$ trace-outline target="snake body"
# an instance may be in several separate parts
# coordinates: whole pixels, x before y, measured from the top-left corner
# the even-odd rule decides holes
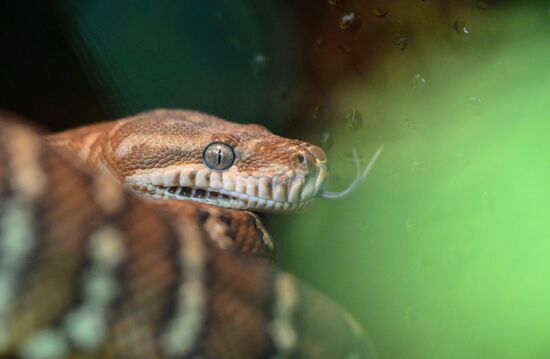
[[[362,329],[345,311],[294,277],[275,268],[269,262],[272,246],[269,236],[254,214],[222,207],[250,209],[254,206],[268,211],[297,209],[312,199],[322,182],[326,160],[318,148],[291,139],[279,148],[276,141],[285,142],[259,127],[250,127],[243,133],[236,127],[219,126],[218,119],[190,112],[157,111],[130,119],[97,125],[43,138],[26,125],[5,115],[0,116],[0,358],[48,359],[56,358],[361,358],[373,355]],[[199,173],[204,169],[197,151],[207,143],[190,144],[177,138],[173,126],[187,117],[202,124],[201,116],[215,126],[194,138],[208,137],[208,141],[238,140],[233,145],[237,153],[234,190],[229,190],[222,174],[222,188],[215,187],[214,172],[207,176]],[[203,191],[223,206],[215,207],[202,203],[206,196],[184,201],[147,200],[124,189],[115,179],[146,196],[165,198],[172,187]],[[261,143],[257,138],[272,138],[272,144],[285,156],[265,153],[260,159],[280,156],[262,171],[252,159]],[[188,164],[196,170],[193,185],[181,182]],[[261,181],[269,176],[271,182],[271,199],[263,197]],[[293,182],[301,183],[298,197],[290,194]],[[244,191],[237,190],[240,177],[247,178]],[[146,136],[148,123],[153,129],[157,139]],[[276,194],[282,183],[287,185],[286,195]],[[78,153],[85,166],[66,153]],[[288,155],[290,146],[300,155]],[[167,122],[160,126],[159,116]],[[132,132],[139,123],[140,132]],[[147,155],[154,148],[156,156]],[[244,141],[247,133],[254,135]]]

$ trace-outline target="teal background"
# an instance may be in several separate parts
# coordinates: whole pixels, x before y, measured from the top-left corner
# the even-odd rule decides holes
[[[109,107],[113,116],[118,117],[159,107],[196,109],[236,121],[250,122],[256,119],[280,128],[286,107],[279,101],[275,93],[298,75],[297,42],[288,43],[289,19],[281,15],[287,7],[281,2],[260,1],[255,4],[247,1],[117,1],[99,0],[95,1],[60,1],[58,7],[65,31],[82,62],[89,72],[88,77],[95,83]]]

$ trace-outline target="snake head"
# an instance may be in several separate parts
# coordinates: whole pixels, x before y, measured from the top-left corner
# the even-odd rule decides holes
[[[321,191],[327,172],[326,157],[322,149],[309,143],[276,136],[262,126],[237,124],[197,112],[177,110],[159,110],[140,114],[111,123],[105,133],[101,135],[103,143],[96,160],[98,166],[106,168],[135,191],[146,196],[165,199],[189,200],[217,205],[222,207],[263,212],[290,212],[300,210],[312,201]]]

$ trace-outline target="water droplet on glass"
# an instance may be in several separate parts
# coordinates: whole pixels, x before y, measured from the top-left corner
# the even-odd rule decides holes
[[[488,8],[488,5],[486,1],[477,1],[476,3],[476,7],[481,10],[484,10]]]
[[[408,40],[405,36],[401,35],[400,35],[396,43],[397,46],[401,51],[405,50],[408,45]]]
[[[416,161],[414,161],[411,165],[412,170],[415,171],[422,171],[424,169],[423,166],[420,162]]]
[[[481,202],[484,204],[484,209],[490,213],[494,213],[495,211],[495,203],[494,196],[490,193],[486,191],[485,190],[482,194]]]
[[[385,17],[388,13],[389,11],[386,7],[380,6],[374,8],[373,12],[375,16],[381,18]]]
[[[346,44],[340,44],[339,43],[338,48],[344,55],[348,55],[351,54],[352,50],[350,46]]]
[[[417,262],[418,267],[422,269],[424,269],[430,266],[431,266],[432,262],[434,262],[430,259],[428,258],[419,258]]]
[[[391,169],[393,170],[390,170],[390,175],[393,177],[400,177],[401,174],[399,170],[395,169]],[[395,194],[398,195],[398,193]]]
[[[326,38],[322,36],[319,36],[319,37],[315,39],[314,43],[316,47],[321,48],[326,44]]]
[[[481,115],[483,111],[483,101],[478,97],[477,97],[474,96],[470,97],[469,101],[476,115]]]
[[[289,95],[291,90],[290,89],[289,87],[285,86],[284,86],[279,89],[279,98],[284,99],[288,98]]]
[[[266,56],[262,53],[259,53],[254,56],[253,63],[255,72],[260,72],[265,70],[268,66],[268,60]]]
[[[344,8],[344,0],[328,0],[328,4],[333,8],[339,10],[343,10]]]
[[[406,232],[409,234],[413,234],[415,230],[415,227],[414,222],[412,218],[408,217],[406,220],[405,225]]]
[[[326,150],[330,149],[333,145],[333,139],[331,133],[327,131],[326,131],[321,134],[321,144],[322,148]]]
[[[414,91],[419,92],[423,92],[425,89],[427,85],[427,82],[425,78],[420,74],[415,74],[412,78],[412,87]]]
[[[417,323],[419,319],[419,315],[417,311],[412,308],[407,308],[404,313],[403,318],[407,323],[411,324],[415,324]]]
[[[351,131],[355,131],[361,128],[363,124],[363,120],[362,116],[359,112],[354,109],[353,110],[347,113],[344,118],[345,122],[345,128]]]
[[[350,12],[350,13],[342,15],[340,19],[340,28],[347,31],[356,32],[358,31],[361,25],[361,23],[360,19],[354,12]]]
[[[260,64],[265,64],[267,61],[267,59],[265,55],[261,53],[258,53],[254,58],[255,63]]]
[[[482,104],[482,100],[480,98],[473,96],[474,97],[470,97],[470,102],[473,104],[478,105]]]
[[[227,41],[229,46],[233,48],[241,48],[242,46],[241,40],[239,38],[232,36],[234,37],[228,37]]]
[[[420,126],[421,122],[421,121],[417,119],[407,118],[406,121],[407,127],[410,129],[415,130]]]
[[[315,108],[314,108],[312,116],[315,120],[319,120],[323,119],[326,112],[326,107],[320,104],[316,104]]]
[[[466,27],[466,25],[464,21],[455,21],[453,25],[453,27],[455,31],[457,34],[462,36],[470,34],[470,30]]]

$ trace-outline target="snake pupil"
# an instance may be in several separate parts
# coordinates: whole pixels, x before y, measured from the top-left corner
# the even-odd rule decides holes
[[[235,159],[235,154],[232,147],[223,143],[215,142],[208,145],[205,149],[203,153],[203,161],[206,166],[210,168],[215,170],[222,171],[231,167]]]

